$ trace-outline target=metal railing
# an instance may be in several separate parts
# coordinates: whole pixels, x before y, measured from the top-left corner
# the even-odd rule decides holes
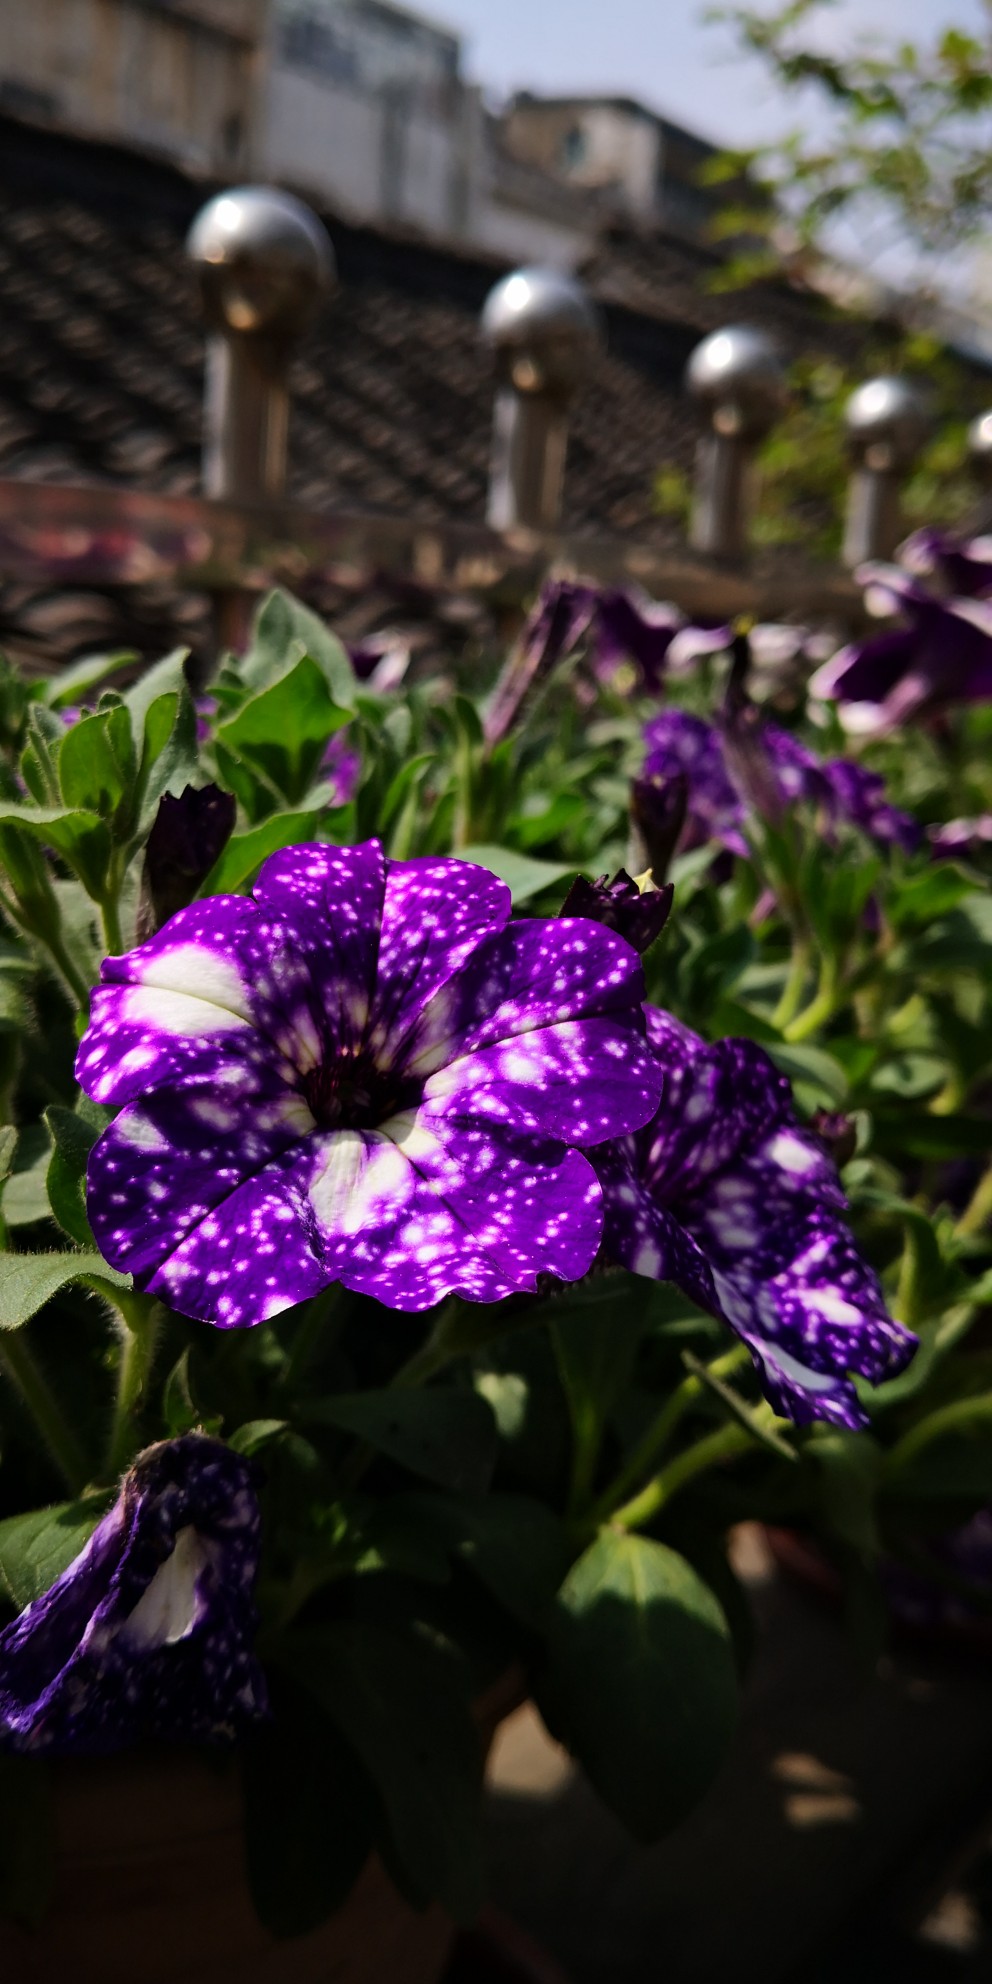
[[[689,542],[679,555],[639,541],[561,531],[571,409],[595,369],[604,340],[598,313],[579,282],[556,271],[523,268],[501,279],[487,298],[480,325],[480,365],[487,349],[496,379],[487,521],[434,524],[407,518],[305,510],[286,503],[291,355],[335,282],[334,254],[324,227],[303,203],[274,189],[247,186],[219,194],[201,210],[188,236],[187,251],[199,278],[207,333],[202,498],[172,497],[125,490],[0,480],[0,578],[113,587],[157,581],[214,593],[222,610],[276,582],[292,586],[313,575],[353,588],[390,574],[439,589],[531,591],[550,567],[608,581],[634,581],[708,619],[740,611],[767,617],[825,617],[843,625],[860,616],[860,593],[843,568],[892,553],[901,532],[900,489],[928,433],[927,409],[911,382],[893,377],[868,380],[852,397],[845,413],[852,464],[841,566],[815,566],[788,555],[754,554],[751,543],[757,501],[753,468],[756,446],[787,410],[786,379],[772,340],[748,326],[729,326],[706,337],[691,356],[685,385],[701,417]],[[969,450],[985,490],[992,482],[992,411],[972,424]]]

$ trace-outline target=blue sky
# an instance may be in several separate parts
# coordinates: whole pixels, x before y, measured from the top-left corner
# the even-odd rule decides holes
[[[733,55],[733,42],[725,28],[704,25],[704,0],[516,0],[421,0],[423,11],[451,25],[465,36],[467,72],[498,96],[524,86],[548,93],[599,92],[634,95],[671,117],[718,141],[745,144],[767,138],[773,125],[786,129],[797,120],[795,106],[777,101],[758,64],[744,64]],[[923,38],[947,23],[980,29],[985,17],[981,0],[839,0],[826,14],[823,33],[837,47],[858,33],[873,30],[889,38]]]

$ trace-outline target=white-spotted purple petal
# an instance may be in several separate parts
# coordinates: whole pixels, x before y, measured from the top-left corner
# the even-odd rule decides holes
[[[765,1391],[777,1410],[801,1423],[823,1417],[854,1428],[866,1423],[850,1374],[877,1384],[904,1368],[915,1348],[915,1338],[889,1316],[876,1275],[859,1253],[844,1217],[847,1203],[824,1144],[797,1124],[788,1083],[761,1048],[746,1040],[723,1040],[710,1047],[666,1014],[649,1011],[649,1032],[665,1081],[656,1120],[637,1135],[591,1155],[605,1193],[605,1245],[614,1258],[637,1273],[679,1283],[696,1302],[726,1320],[750,1348]]]
[[[264,1676],[253,1650],[257,1622],[253,1596],[259,1558],[260,1520],[252,1464],[215,1440],[191,1434],[146,1450],[125,1478],[117,1500],[81,1552],[50,1588],[0,1633],[0,1746],[15,1750],[66,1755],[98,1755],[150,1740],[184,1743],[229,1741],[268,1711]]]
[[[91,1153],[86,1203],[105,1256],[181,1312],[233,1328],[269,1318],[336,1279],[402,1310],[430,1306],[452,1291],[486,1302],[535,1285],[541,1272],[578,1279],[594,1258],[602,1231],[601,1192],[591,1167],[577,1149],[642,1126],[657,1106],[661,1077],[645,1037],[640,959],[622,937],[579,918],[509,924],[509,893],[488,871],[449,858],[389,863],[375,842],[357,848],[295,847],[265,863],[253,899],[215,898],[183,912],[148,945],[108,964],[76,1065],[88,1092],[125,1105]]]

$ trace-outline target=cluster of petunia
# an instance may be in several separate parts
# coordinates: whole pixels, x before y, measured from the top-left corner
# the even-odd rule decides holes
[[[642,777],[650,784],[663,787],[674,781],[684,782],[686,806],[681,845],[686,850],[714,840],[729,852],[746,858],[749,852],[745,829],[750,811],[782,812],[797,801],[813,808],[824,830],[832,835],[843,823],[856,828],[878,843],[913,850],[923,836],[916,820],[888,802],[882,776],[846,758],[821,759],[792,733],[769,721],[759,721],[747,738],[746,754],[739,750],[731,730],[672,707],[661,711],[644,726],[646,752]]]
[[[118,1110],[90,1155],[87,1210],[106,1259],[179,1312],[226,1329],[254,1325],[338,1282],[398,1310],[421,1311],[452,1295],[483,1303],[538,1289],[540,1276],[578,1281],[598,1262],[677,1284],[746,1342],[767,1397],[793,1420],[864,1424],[855,1379],[877,1384],[906,1365],[916,1340],[887,1314],[878,1281],[853,1244],[837,1173],[823,1141],[797,1123],[788,1082],[752,1041],[706,1043],[665,1014],[645,1007],[640,955],[667,915],[669,893],[643,898],[627,878],[581,887],[558,919],[511,920],[509,890],[485,869],[454,859],[388,860],[375,840],[352,848],[298,845],[270,857],[250,897],[220,896],[193,903],[130,954],[106,959],[76,1069],[87,1095]],[[144,1455],[77,1562],[0,1637],[0,1727],[15,1746],[83,1750],[115,1746],[137,1732],[221,1738],[264,1709],[264,1685],[250,1653],[259,1518],[247,1464],[214,1441],[192,1435]]]

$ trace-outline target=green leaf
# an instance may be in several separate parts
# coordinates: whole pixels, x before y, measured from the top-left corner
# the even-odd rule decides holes
[[[238,670],[242,683],[250,690],[266,688],[283,675],[305,654],[319,666],[335,703],[350,710],[353,705],[357,685],[350,659],[342,643],[312,611],[283,590],[275,589],[263,601],[255,617],[249,646]]]
[[[0,1187],[4,1184],[10,1174],[14,1159],[17,1143],[17,1131],[15,1127],[5,1124],[0,1130]]]
[[[105,1292],[131,1288],[131,1278],[120,1274],[106,1263],[98,1252],[0,1254],[0,1330],[20,1327],[34,1316],[59,1290],[81,1280]]]
[[[254,1906],[263,1925],[276,1937],[300,1936],[315,1928],[344,1903],[373,1847],[377,1806],[367,1775],[331,1720],[292,1677],[276,1670],[270,1678],[272,1721],[256,1729],[238,1745],[243,1791],[247,1873]]]
[[[312,839],[322,809],[277,813],[248,832],[232,836],[219,858],[198,891],[199,896],[239,892],[253,880],[265,859],[274,851]]]
[[[52,1216],[48,1195],[47,1176],[50,1159],[49,1151],[45,1150],[33,1162],[13,1171],[5,1181],[0,1196],[0,1209],[5,1224],[11,1228],[29,1226]]]
[[[404,1503],[419,1510],[424,1520],[443,1536],[453,1557],[466,1565],[509,1613],[529,1629],[542,1631],[549,1622],[555,1598],[568,1564],[569,1551],[562,1523],[547,1505],[528,1495],[498,1492],[472,1499],[422,1496],[403,1498]]]
[[[99,1129],[76,1113],[60,1105],[52,1105],[45,1113],[45,1120],[51,1136],[53,1148],[46,1175],[47,1196],[54,1217],[71,1239],[81,1246],[92,1249],[95,1243],[86,1212],[85,1193],[86,1170],[89,1154],[100,1133]]]
[[[179,697],[187,686],[185,666],[189,656],[189,649],[181,648],[171,652],[152,667],[144,669],[123,697],[124,705],[130,714],[135,751],[140,757],[145,749],[147,717],[153,705],[164,696]]]
[[[299,804],[309,789],[330,737],[348,721],[348,713],[335,703],[321,668],[305,654],[283,678],[245,702],[235,716],[218,727],[216,741],[258,769],[291,804]]]
[[[575,873],[575,867],[546,862],[494,844],[478,844],[457,849],[457,858],[483,867],[507,884],[514,905],[527,900]]]
[[[301,1417],[308,1422],[329,1425],[354,1435],[407,1469],[455,1493],[483,1492],[488,1486],[496,1460],[497,1438],[494,1417],[487,1403],[474,1391],[439,1388],[421,1391],[394,1389],[335,1396],[301,1406]]]
[[[14,826],[50,848],[72,867],[90,896],[96,900],[100,899],[111,854],[111,841],[108,828],[95,812],[51,807],[1,805],[0,810],[0,826]]]
[[[51,710],[61,710],[75,706],[86,693],[119,669],[139,661],[140,657],[136,651],[124,649],[107,654],[87,656],[68,666],[62,667],[42,685],[42,699]]]
[[[96,813],[105,820],[111,821],[135,778],[136,760],[127,708],[119,704],[81,718],[66,731],[59,755],[58,768],[62,798],[67,807]]]
[[[228,1441],[229,1447],[244,1455],[251,1455],[287,1429],[287,1421],[277,1419],[258,1419],[243,1423],[232,1433]]]
[[[411,1633],[397,1634],[366,1622],[350,1621],[314,1628],[286,1639],[279,1660],[308,1691],[364,1765],[375,1786],[383,1811],[386,1854],[410,1895],[420,1905],[435,1898],[461,1923],[473,1920],[483,1896],[479,1826],[482,1761],[481,1742],[470,1712],[467,1671],[459,1658]]]
[[[54,1882],[54,1815],[50,1771],[46,1760],[20,1755],[0,1755],[0,1922],[9,1917],[34,1931],[41,1927],[51,1899]]]
[[[639,1841],[657,1840],[690,1811],[707,1788],[726,1754],[736,1715],[735,1661],[728,1626],[714,1595],[683,1557],[663,1544],[639,1535],[604,1529],[571,1570],[562,1587],[548,1644],[548,1667],[537,1698],[550,1727],[576,1755],[598,1793]]]
[[[0,1523],[0,1576],[14,1604],[21,1610],[48,1589],[82,1550],[108,1505],[109,1495],[99,1494],[8,1518]]]
[[[909,1052],[894,1055],[884,1061],[873,1073],[870,1084],[872,1092],[917,1099],[934,1094],[945,1085],[951,1072],[949,1064],[944,1058],[930,1053]]]
[[[811,1100],[812,1106],[835,1108],[846,1100],[848,1093],[848,1079],[845,1071],[832,1055],[822,1048],[804,1045],[789,1045],[777,1042],[768,1044],[768,1052],[775,1063],[804,1094],[803,1100]]]

